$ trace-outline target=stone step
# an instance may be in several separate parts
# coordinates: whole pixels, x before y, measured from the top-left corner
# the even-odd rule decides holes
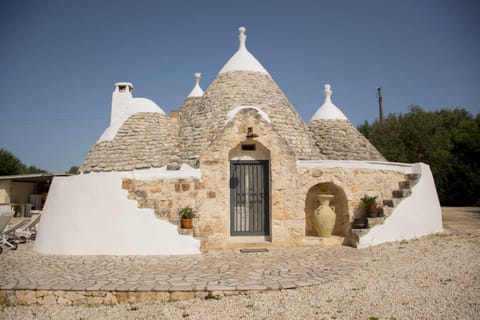
[[[180,218],[168,218],[168,221],[172,224],[177,225],[175,226],[180,226]]]
[[[409,180],[405,180],[407,181],[403,181],[399,182],[399,188],[402,189],[410,189],[411,185],[411,181]]]
[[[409,173],[411,174],[407,174],[408,179],[413,182],[415,183],[418,182],[419,178],[420,178],[420,174],[419,174]]]
[[[372,228],[374,226],[379,225],[384,223],[385,219],[385,217],[379,217],[375,218],[367,218],[367,224],[368,228]]]
[[[405,198],[411,195],[411,193],[412,193],[410,189],[399,189],[401,190],[396,190],[392,191],[392,194],[393,198]]]
[[[393,209],[394,205],[393,200],[391,199],[384,199],[383,202],[383,206],[392,207]]]
[[[192,229],[184,229],[179,226],[177,229],[178,229],[178,233],[182,235],[187,235],[192,236],[194,235],[194,231],[193,227]]]
[[[358,237],[360,237],[366,235],[370,230],[369,228],[365,228],[363,229],[351,229],[353,235],[354,235]]]
[[[393,208],[397,206],[403,199],[404,198],[395,198],[393,199],[389,199],[383,200],[383,205],[386,206]]]
[[[342,246],[344,242],[344,237],[337,236],[331,235],[333,236],[327,237],[307,236],[304,238],[303,245],[306,246],[327,246],[325,247],[334,246]]]
[[[394,209],[393,207],[387,206],[380,206],[379,209],[380,217],[386,217],[390,216]]]
[[[398,206],[398,204],[405,198],[395,198],[391,200],[393,200],[393,202],[394,206],[393,206],[394,208]]]

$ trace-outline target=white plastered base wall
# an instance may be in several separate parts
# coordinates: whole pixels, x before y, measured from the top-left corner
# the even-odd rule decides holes
[[[433,176],[428,165],[422,163],[412,164],[412,172],[417,173],[421,175],[420,179],[416,185],[412,188],[412,194],[399,203],[391,215],[386,220],[384,224],[373,227],[370,232],[359,239],[358,248],[363,248],[387,242],[394,241],[407,240],[434,233],[442,232],[443,230],[441,209],[434,182]]]
[[[193,254],[200,253],[200,241],[190,236],[179,235],[175,226],[166,221],[156,218],[152,209],[138,209],[136,201],[127,199],[127,191],[122,189],[122,178],[134,178],[138,176],[144,178],[156,176],[146,172],[125,172],[121,173],[93,173],[67,177],[58,177],[54,178],[44,210],[41,218],[38,235],[34,248],[36,252],[44,254],[91,255],[150,255],[173,254]],[[188,176],[198,174],[188,169],[177,172]],[[156,175],[164,178],[164,173],[156,171]]]

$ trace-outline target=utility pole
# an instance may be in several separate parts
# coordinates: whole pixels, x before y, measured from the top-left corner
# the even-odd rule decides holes
[[[381,86],[377,87],[377,95],[379,106],[379,122],[382,123],[383,123],[384,119],[383,106],[383,99],[381,91]]]

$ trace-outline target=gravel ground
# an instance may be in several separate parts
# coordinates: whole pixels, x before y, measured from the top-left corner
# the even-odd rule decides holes
[[[365,254],[372,257],[372,261],[353,274],[347,274],[342,278],[322,285],[294,290],[276,291],[246,296],[236,296],[226,297],[219,300],[196,300],[157,304],[141,304],[94,307],[86,306],[22,306],[0,309],[0,319],[197,319],[363,319],[367,320],[384,319],[480,319],[480,228],[459,229],[446,227],[446,233],[429,236],[414,240],[386,244],[363,250]]]

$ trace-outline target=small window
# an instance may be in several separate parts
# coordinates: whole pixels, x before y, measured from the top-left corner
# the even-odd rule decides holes
[[[128,86],[124,85],[119,85],[119,91],[122,92],[126,92],[126,87]]]
[[[241,146],[242,150],[247,151],[255,151],[256,149],[256,145],[254,144],[244,144]]]

